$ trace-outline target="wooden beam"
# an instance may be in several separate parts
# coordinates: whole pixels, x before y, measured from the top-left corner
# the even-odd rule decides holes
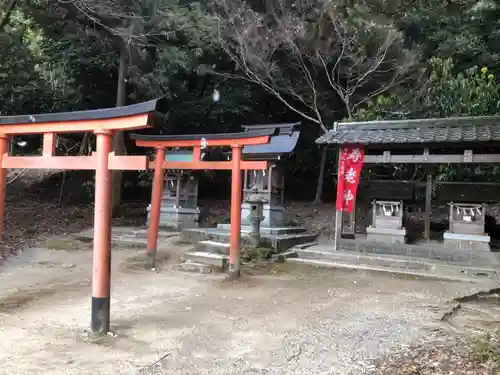
[[[387,155],[365,155],[363,163],[366,164],[442,164],[457,164],[468,163],[472,164],[477,163],[500,163],[500,154],[473,154],[471,158],[470,155],[458,154],[433,154],[411,155],[398,155],[390,154],[389,156]]]
[[[164,162],[163,168],[167,170],[231,170],[232,161],[194,161],[190,162]],[[269,167],[269,162],[265,161],[241,161],[240,166],[240,170],[265,170]],[[149,169],[153,169],[154,161],[149,161]]]
[[[157,148],[161,147],[165,148],[184,147],[193,147],[197,153],[196,148],[200,148],[202,142],[204,147],[221,147],[226,146],[231,147],[236,146],[257,145],[266,144],[269,142],[270,136],[265,136],[252,137],[246,138],[224,139],[225,138],[219,139],[173,140],[135,140],[137,147],[146,147]]]
[[[97,166],[97,155],[93,154],[89,156],[36,156],[32,157],[3,155],[2,168],[33,169],[48,169],[71,170],[95,170]],[[113,151],[109,155],[109,170],[148,170],[149,161],[147,156],[116,156]]]

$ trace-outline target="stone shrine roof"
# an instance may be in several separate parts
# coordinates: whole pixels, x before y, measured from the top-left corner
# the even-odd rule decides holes
[[[259,130],[274,129],[275,135],[271,136],[269,143],[261,145],[244,146],[243,153],[245,159],[252,159],[256,158],[261,159],[278,159],[293,152],[297,144],[301,132],[297,129],[301,122],[296,123],[272,124],[244,126],[245,132],[251,132]]]
[[[387,121],[348,122],[338,123],[335,130],[331,130],[316,140],[316,144],[414,144],[472,142],[483,142],[500,141],[500,116],[484,116],[480,117],[468,117]]]

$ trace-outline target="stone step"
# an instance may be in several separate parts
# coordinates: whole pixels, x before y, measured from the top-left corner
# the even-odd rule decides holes
[[[228,257],[224,255],[201,251],[196,251],[194,252],[184,253],[183,258],[184,262],[190,262],[203,264],[211,266],[221,270],[226,270],[228,263]]]
[[[208,240],[204,241],[202,241],[198,242],[197,249],[198,251],[202,251],[211,253],[222,254],[229,254],[230,244],[225,242],[220,242]]]
[[[283,252],[296,245],[303,243],[307,243],[315,241],[318,235],[309,233],[302,233],[283,235],[274,235],[262,233],[261,238],[262,246],[272,248],[277,252]],[[210,241],[228,244],[230,239],[230,234],[229,232],[219,228],[199,228],[184,230],[181,235],[181,242],[198,243],[204,241]],[[249,240],[248,233],[243,232],[241,235],[241,246],[249,246]]]
[[[401,256],[394,256],[355,254],[339,251],[335,252],[317,251],[309,249],[297,249],[296,252],[300,260],[292,259],[286,261],[323,265],[328,267],[345,268],[368,270],[414,275],[445,279],[456,280],[479,282],[488,281],[495,279],[499,276],[499,271],[491,268],[482,268],[456,265],[438,261],[426,260]]]
[[[422,258],[428,260],[433,260],[449,262],[459,265],[470,265],[482,267],[500,267],[500,254],[489,251],[474,251],[463,249],[448,248],[438,244],[399,244],[381,243],[369,241],[362,239],[340,239],[338,248],[345,252],[352,252],[356,254],[383,255],[401,255],[408,256],[412,258]]]
[[[281,235],[293,234],[304,233],[306,232],[306,228],[302,227],[295,227],[289,226],[287,227],[261,227],[260,230],[262,234]],[[230,231],[230,224],[218,224],[216,228],[226,231]],[[250,233],[251,229],[250,225],[241,225],[241,233]]]
[[[188,261],[184,262],[176,265],[174,265],[173,269],[178,271],[185,272],[196,273],[205,274],[209,274],[213,272],[212,268],[210,265],[199,263]]]
[[[428,278],[437,280],[454,281],[476,283],[483,283],[488,285],[491,287],[496,284],[490,279],[486,278],[486,279],[466,277],[465,276],[461,277],[445,276],[443,275],[420,272],[409,271],[396,268],[367,266],[360,264],[353,264],[341,262],[324,261],[320,260],[296,258],[288,258],[287,262],[325,268],[345,269],[372,272],[389,273],[387,274],[409,276],[417,278]]]
[[[147,245],[148,230],[146,228],[126,227],[112,227],[112,243],[117,246],[134,247],[139,247],[141,248]],[[168,243],[172,238],[180,235],[179,232],[168,231],[160,230],[158,234],[158,248],[162,247],[163,243]],[[93,242],[94,233],[93,229],[88,229],[81,232],[73,234],[72,237],[77,240],[85,242]]]

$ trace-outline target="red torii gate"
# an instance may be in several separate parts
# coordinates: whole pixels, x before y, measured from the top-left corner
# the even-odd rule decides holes
[[[6,181],[6,168],[81,170],[96,170],[95,189],[93,259],[91,324],[92,333],[105,334],[109,331],[110,321],[110,276],[111,254],[111,205],[112,199],[111,170],[144,170],[148,168],[148,156],[116,156],[112,150],[112,137],[116,131],[144,129],[153,125],[153,116],[156,112],[159,99],[123,107],[86,111],[34,115],[6,116],[0,117],[0,239],[3,239],[4,227]],[[77,133],[79,132],[93,132],[96,136],[96,151],[88,156],[55,156],[56,133]],[[41,156],[14,156],[8,155],[10,137],[25,134],[43,134],[43,150]]]
[[[164,169],[185,170],[232,170],[231,196],[229,273],[230,277],[238,277],[240,272],[241,205],[241,197],[242,191],[241,170],[264,170],[268,168],[268,161],[242,161],[242,146],[267,144],[276,129],[264,129],[237,133],[214,134],[204,135],[150,135],[132,134],[131,138],[135,140],[138,147],[156,148],[156,159],[150,163],[150,167],[154,172],[149,226],[148,231],[147,253],[148,259],[147,266],[154,269],[160,217],[161,200],[163,192]],[[205,161],[201,160],[202,149],[208,147],[232,147],[232,161]],[[166,148],[192,148],[192,161],[166,162]]]

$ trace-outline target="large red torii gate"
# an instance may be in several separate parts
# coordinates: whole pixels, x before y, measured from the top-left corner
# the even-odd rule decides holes
[[[198,135],[152,135],[132,134],[131,138],[135,140],[138,147],[156,148],[156,159],[150,163],[150,168],[154,170],[150,217],[148,232],[147,253],[147,267],[154,268],[156,253],[160,216],[161,200],[163,192],[164,170],[168,169],[181,170],[231,170],[232,176],[231,190],[230,239],[229,276],[234,277],[239,276],[240,270],[241,208],[241,197],[242,191],[241,170],[264,170],[268,168],[268,161],[242,161],[242,147],[250,145],[267,144],[276,129],[264,129],[237,133]],[[232,161],[203,161],[201,157],[202,149],[209,147],[232,147]],[[170,162],[166,160],[166,148],[192,148],[192,156],[191,161]]]
[[[0,117],[0,239],[3,239],[4,227],[6,181],[6,168],[80,170],[96,170],[95,189],[93,259],[91,317],[91,329],[94,333],[105,334],[110,330],[110,276],[111,254],[111,204],[112,200],[111,177],[111,170],[144,170],[148,168],[148,156],[116,156],[112,150],[112,136],[118,131],[143,129],[153,125],[153,114],[157,113],[158,99],[129,106],[97,110],[35,115],[7,116]],[[96,136],[96,151],[88,156],[55,156],[57,133],[77,133],[79,132],[93,132]],[[43,134],[43,150],[41,156],[12,156],[8,154],[9,140],[13,135]]]

